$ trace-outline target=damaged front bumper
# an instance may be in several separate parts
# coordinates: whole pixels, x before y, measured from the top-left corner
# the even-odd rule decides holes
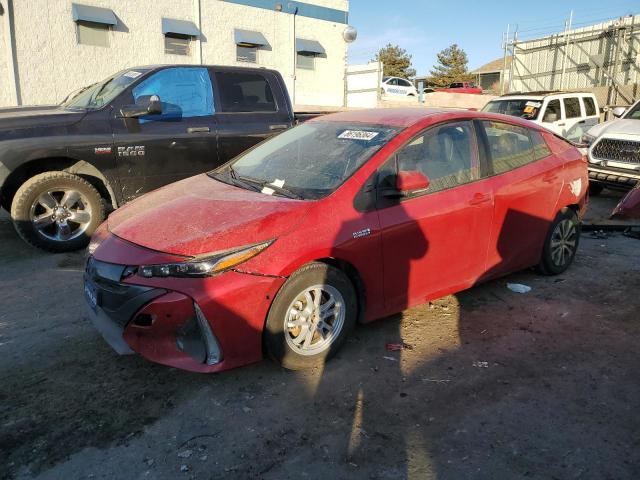
[[[262,358],[262,330],[271,299],[284,279],[239,273],[231,271],[211,278],[187,279],[166,278],[158,279],[144,279],[131,273],[131,267],[109,263],[89,257],[85,273],[85,297],[89,306],[89,318],[110,346],[119,354],[137,353],[154,362],[196,372],[214,372],[258,361]]]

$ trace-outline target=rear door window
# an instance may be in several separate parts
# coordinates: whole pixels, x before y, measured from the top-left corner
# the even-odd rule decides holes
[[[563,99],[565,110],[565,117],[568,119],[581,117],[581,113],[580,102],[578,97],[571,97]]]
[[[217,72],[215,74],[220,96],[221,111],[226,112],[273,112],[277,111],[277,107],[273,93],[270,85],[266,78],[262,75],[255,73]]]
[[[507,172],[530,163],[535,159],[533,146],[529,134],[529,130],[519,126],[493,121],[481,121],[487,138],[491,159],[491,173],[495,175]]]
[[[586,116],[593,116],[597,115],[594,99],[590,97],[583,97],[585,112]]]

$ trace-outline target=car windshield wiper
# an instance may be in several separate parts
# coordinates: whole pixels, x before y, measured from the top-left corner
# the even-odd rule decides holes
[[[230,170],[235,174],[237,179],[254,184],[260,187],[260,192],[265,188],[271,189],[272,191],[288,198],[295,199],[303,199],[303,197],[295,193],[290,190],[280,186],[275,185],[267,181],[245,176],[238,175],[234,170]]]

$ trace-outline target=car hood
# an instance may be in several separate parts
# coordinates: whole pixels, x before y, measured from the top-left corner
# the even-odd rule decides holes
[[[640,120],[632,119],[616,119],[596,125],[588,130],[588,134],[597,138],[605,134],[610,135],[623,134],[640,135]]]
[[[87,113],[84,111],[77,111],[67,110],[57,105],[52,105],[48,106],[26,106],[20,107],[0,108],[0,131],[46,126],[53,126],[70,125],[80,120]]]
[[[110,215],[108,222],[109,231],[122,239],[153,250],[179,255],[194,256],[277,238],[292,230],[308,210],[311,202],[272,196],[225,184],[202,174],[158,189],[131,202]]]

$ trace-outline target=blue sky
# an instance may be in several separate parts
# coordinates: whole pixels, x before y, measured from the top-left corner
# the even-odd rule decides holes
[[[537,0],[533,1],[513,0],[476,1],[470,0],[428,0],[350,0],[349,23],[358,29],[358,38],[349,48],[349,63],[365,63],[373,57],[378,49],[390,42],[406,49],[412,56],[413,65],[419,75],[427,74],[436,62],[436,54],[454,42],[465,50],[469,58],[469,66],[471,70],[502,56],[501,45],[502,34],[510,23],[512,30],[517,24],[520,38],[532,38],[562,31],[571,11],[574,10],[574,25],[584,26],[631,13],[640,14],[640,0]]]

